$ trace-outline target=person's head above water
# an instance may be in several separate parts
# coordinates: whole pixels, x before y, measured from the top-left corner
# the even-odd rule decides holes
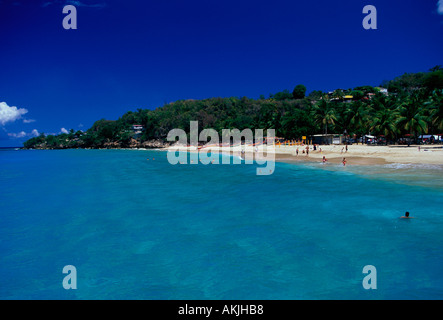
[[[409,212],[408,211],[404,213],[406,214],[400,218],[402,218],[409,219],[414,218],[409,216]]]

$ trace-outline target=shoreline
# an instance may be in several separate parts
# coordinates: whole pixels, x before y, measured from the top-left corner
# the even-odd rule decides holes
[[[352,145],[348,145],[348,151],[345,151],[345,145],[326,145],[322,146],[318,146],[315,152],[312,146],[309,146],[309,155],[303,154],[302,151],[307,146],[287,146],[275,147],[275,161],[289,163],[301,163],[305,162],[316,163],[322,162],[323,155],[327,158],[327,163],[337,164],[341,164],[343,158],[346,158],[346,166],[351,165],[360,165],[365,166],[369,165],[400,164],[412,164],[435,165],[443,166],[443,146],[382,146]],[[268,160],[266,150],[263,146],[258,147],[258,155],[255,151],[252,146],[237,146],[233,147],[228,147],[210,148],[212,147],[201,148],[198,152],[213,152],[236,156],[241,156],[243,149],[245,160]],[[191,152],[197,152],[195,147],[177,147],[181,150]],[[168,151],[171,147],[167,148],[158,149]],[[297,147],[300,154],[296,155]],[[262,156],[259,156],[261,152]]]

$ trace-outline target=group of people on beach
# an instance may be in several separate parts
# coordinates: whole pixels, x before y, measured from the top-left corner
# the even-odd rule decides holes
[[[342,161],[343,166],[346,166],[347,161],[346,158],[343,158]],[[324,156],[323,155],[322,162],[324,164],[328,161],[326,157]]]
[[[306,147],[302,149],[302,153],[305,154],[307,155],[305,156],[309,156],[309,151],[310,149],[308,145]],[[322,153],[322,149],[318,147],[319,146],[314,144],[313,147],[313,151],[317,151],[317,148],[320,150],[318,150],[321,154]],[[346,154],[348,150],[348,145],[344,145],[346,146],[342,148],[341,153],[345,152]],[[341,162],[342,162],[343,166],[346,166],[347,162],[346,158],[344,156]],[[326,157],[324,156],[323,155],[322,162],[324,164],[328,161]],[[299,154],[299,148],[297,148],[296,151],[296,156],[300,155]]]
[[[306,148],[302,149],[302,153],[305,154],[307,155],[305,156],[309,156],[309,146],[306,146]],[[299,152],[299,148],[297,148],[296,151],[296,156],[298,156]],[[314,152],[316,149],[315,144],[314,146]]]

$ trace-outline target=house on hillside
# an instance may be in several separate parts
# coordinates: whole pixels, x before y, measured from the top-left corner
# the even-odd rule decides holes
[[[345,102],[352,102],[354,97],[351,95],[347,95],[343,96],[344,103]]]
[[[132,126],[132,130],[136,136],[142,135],[140,134],[144,131],[144,127],[143,126],[138,124],[135,124]]]
[[[376,89],[378,89],[380,93],[385,94],[383,95],[388,95],[388,89],[381,87],[376,87]]]

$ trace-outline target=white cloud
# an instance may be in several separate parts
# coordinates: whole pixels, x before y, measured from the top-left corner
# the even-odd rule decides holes
[[[7,135],[13,138],[22,138],[26,136],[27,135],[26,132],[22,131],[18,133],[8,133]]]
[[[27,133],[24,131],[22,131],[18,133],[7,133],[8,136],[12,138],[18,139],[26,137],[36,137],[40,135],[37,129],[34,129],[30,132],[32,133]]]
[[[23,123],[25,123],[26,124],[35,122],[37,120],[31,119],[23,119]]]
[[[439,0],[437,4],[437,12],[441,15],[443,15],[443,0]]]
[[[75,0],[68,0],[67,3],[68,4],[73,5],[77,7],[83,7],[98,8],[102,8],[106,7],[106,3],[92,3],[88,4]]]
[[[62,6],[68,5],[72,5],[76,7],[80,7],[99,8],[103,8],[107,6],[105,1],[103,0],[101,1],[103,2],[94,3],[90,3],[95,1],[87,0],[81,0],[83,1],[75,0],[50,0],[52,1],[47,1],[42,3],[41,6],[43,8],[54,5],[64,5]],[[87,3],[84,2],[89,2]]]
[[[69,134],[67,133],[69,133],[68,130],[64,129],[66,128],[61,128],[61,133]]]
[[[29,110],[22,108],[18,109],[17,107],[13,106],[8,106],[6,102],[0,102],[0,125],[4,125],[9,122],[13,122],[21,118],[22,115],[26,114]]]

